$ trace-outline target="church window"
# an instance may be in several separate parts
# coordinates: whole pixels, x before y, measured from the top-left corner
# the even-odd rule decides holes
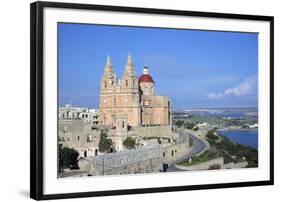
[[[125,86],[128,87],[128,80],[125,80]]]
[[[81,140],[80,139],[80,136],[77,136],[77,141]]]
[[[116,106],[116,98],[114,98],[114,106]]]
[[[107,88],[107,83],[108,82],[104,81],[104,87]]]

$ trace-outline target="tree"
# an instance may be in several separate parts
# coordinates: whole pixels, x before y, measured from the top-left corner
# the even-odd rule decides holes
[[[78,160],[79,152],[72,148],[64,147],[63,148],[61,143],[59,146],[59,157],[60,163],[62,163],[64,168],[76,169],[80,168],[78,166]]]
[[[107,132],[103,130],[101,132],[99,144],[99,151],[104,153],[105,152],[109,152],[111,147],[112,147],[112,140],[107,138]]]
[[[184,121],[182,120],[177,120],[175,123],[175,124],[177,127],[181,127],[184,123]]]
[[[209,130],[206,135],[207,138],[212,141],[216,141],[220,138],[216,135],[214,135],[215,131],[214,129],[210,130]]]
[[[127,148],[128,149],[134,149],[135,147],[136,142],[134,138],[130,137],[127,137],[123,142],[123,146]]]
[[[191,122],[187,121],[185,122],[184,123],[184,127],[187,129],[193,129],[195,125]]]

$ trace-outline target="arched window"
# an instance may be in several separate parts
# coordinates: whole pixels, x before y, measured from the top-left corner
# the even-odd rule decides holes
[[[125,80],[125,86],[128,87],[128,80]]]
[[[104,88],[107,88],[107,83],[108,82],[104,81]]]
[[[116,106],[116,98],[114,96],[113,103],[114,101],[114,106]]]

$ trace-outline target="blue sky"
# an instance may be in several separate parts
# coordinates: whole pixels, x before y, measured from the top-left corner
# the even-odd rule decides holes
[[[99,84],[103,71],[107,55],[110,54],[114,68],[119,78],[123,73],[129,52],[131,52],[134,63],[136,67],[137,75],[141,75],[144,64],[148,65],[150,73],[155,82],[155,93],[159,95],[166,95],[171,98],[173,108],[177,109],[193,107],[226,107],[257,106],[258,43],[258,34],[252,33],[219,32],[209,31],[150,28],[73,24],[59,24],[59,42],[58,46],[59,54],[59,101],[61,106],[71,102],[75,106],[98,107]]]

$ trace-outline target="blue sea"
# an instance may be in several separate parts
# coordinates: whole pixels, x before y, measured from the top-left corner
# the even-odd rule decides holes
[[[232,141],[237,143],[249,146],[254,148],[258,148],[258,130],[242,130],[237,131],[233,130],[221,130],[217,132],[219,133],[219,134],[228,138]]]

